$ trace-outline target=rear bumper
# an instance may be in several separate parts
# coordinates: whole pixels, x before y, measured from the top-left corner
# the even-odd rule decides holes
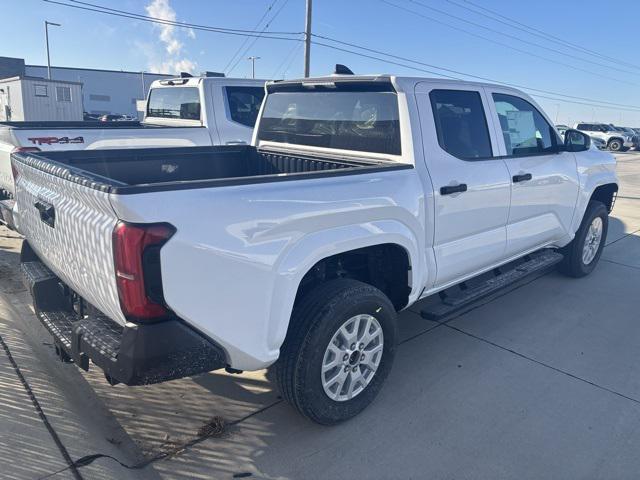
[[[143,325],[128,324],[124,326],[117,324],[104,315],[96,314],[80,317],[72,308],[71,297],[62,283],[42,262],[32,258],[25,259],[25,250],[23,246],[23,261],[21,265],[25,283],[32,295],[37,316],[53,337],[57,351],[63,360],[71,360],[85,370],[89,370],[89,360],[102,369],[112,384],[140,385],[157,383],[202,373],[226,366],[225,351],[177,318],[153,324]]]

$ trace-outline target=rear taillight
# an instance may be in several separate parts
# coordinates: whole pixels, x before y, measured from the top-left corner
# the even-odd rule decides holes
[[[37,147],[15,147],[10,153],[22,153],[37,152],[42,151]],[[14,190],[15,192],[16,183],[18,176],[18,171],[12,160],[11,160],[11,166],[14,183]]]
[[[41,151],[41,149],[37,147],[16,147],[10,152],[13,153],[22,153],[37,152]]]
[[[121,307],[126,318],[131,321],[144,321],[160,319],[170,314],[163,301],[160,268],[160,247],[168,241],[175,232],[175,228],[168,224],[132,224],[120,221],[113,230],[113,243],[115,270],[117,285]]]

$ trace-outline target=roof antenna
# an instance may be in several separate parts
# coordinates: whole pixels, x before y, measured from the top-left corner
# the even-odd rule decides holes
[[[347,67],[347,66],[340,64],[336,64],[334,74],[337,75],[354,75],[354,72]]]
[[[191,78],[194,76],[187,72],[180,72],[180,78]]]

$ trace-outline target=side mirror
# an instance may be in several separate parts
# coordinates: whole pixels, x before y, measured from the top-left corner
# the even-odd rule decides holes
[[[578,152],[585,151],[589,149],[591,145],[591,137],[584,133],[574,129],[567,129],[564,134],[564,150],[570,152]]]

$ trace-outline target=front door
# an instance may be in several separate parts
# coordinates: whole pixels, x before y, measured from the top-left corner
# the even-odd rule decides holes
[[[508,170],[503,160],[494,156],[497,149],[497,138],[487,119],[487,98],[480,87],[440,83],[424,82],[416,86],[416,96],[419,107],[425,159],[434,190],[434,212],[435,224],[433,246],[437,269],[435,287],[443,287],[489,267],[502,259],[506,245],[506,228],[510,198],[510,179]]]
[[[511,183],[511,204],[507,228],[507,256],[512,256],[565,239],[569,233],[578,193],[577,165],[574,153],[562,151],[559,147],[562,141],[551,124],[534,104],[510,91],[497,88],[486,92],[491,101],[491,109],[496,121],[495,126],[500,128],[501,152],[509,172]]]

